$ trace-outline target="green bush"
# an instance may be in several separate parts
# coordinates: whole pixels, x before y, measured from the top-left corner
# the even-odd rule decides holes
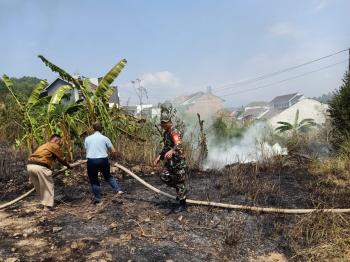
[[[350,96],[350,76],[348,71],[344,77],[342,86],[334,92],[334,95],[329,104],[330,107],[329,110],[333,127],[333,143],[338,149],[341,144],[350,138]]]

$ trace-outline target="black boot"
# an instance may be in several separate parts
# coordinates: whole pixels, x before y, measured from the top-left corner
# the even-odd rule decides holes
[[[179,204],[175,210],[174,209],[174,213],[178,213],[182,212],[187,211],[187,206],[186,199],[181,199],[179,202]]]

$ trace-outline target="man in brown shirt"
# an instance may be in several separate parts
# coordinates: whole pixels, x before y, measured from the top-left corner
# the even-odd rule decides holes
[[[29,156],[28,160],[27,169],[30,179],[34,186],[37,193],[40,198],[41,204],[44,205],[44,210],[54,206],[54,186],[52,174],[53,164],[56,159],[62,164],[70,168],[70,164],[64,159],[64,154],[61,149],[62,141],[60,136],[56,134],[51,136],[50,141],[40,146],[34,153]]]

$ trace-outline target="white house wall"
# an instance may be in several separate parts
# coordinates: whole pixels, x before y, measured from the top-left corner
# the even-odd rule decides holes
[[[324,104],[312,99],[307,99],[305,98],[286,109],[279,114],[273,117],[268,121],[274,129],[280,125],[276,122],[282,121],[286,122],[293,123],[296,115],[297,110],[299,110],[299,121],[306,118],[312,118],[318,124],[322,125],[325,123],[327,114],[328,105]]]

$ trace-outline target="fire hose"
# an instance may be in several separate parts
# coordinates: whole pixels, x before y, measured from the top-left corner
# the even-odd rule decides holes
[[[303,214],[315,212],[338,213],[350,213],[350,208],[342,209],[343,208],[320,209],[298,209],[280,208],[262,207],[242,205],[231,204],[225,203],[220,203],[208,201],[204,201],[188,199],[185,201],[189,204],[207,206],[222,208],[238,210],[258,212],[265,213],[273,213],[296,214]],[[172,195],[162,191],[155,187],[145,181],[128,169],[120,164],[116,163],[115,166],[122,170],[135,179],[143,185],[156,193],[167,197],[171,199],[176,199],[176,197]],[[3,209],[19,201],[27,196],[35,190],[33,188],[27,192],[19,197],[7,203],[0,205],[0,209]],[[86,163],[86,160],[81,160],[70,165],[73,167]],[[64,172],[68,168],[63,168],[54,173],[54,176]]]
[[[13,204],[21,200],[32,193],[34,190],[35,192],[35,188],[33,188],[31,189],[25,193],[11,201],[0,205],[0,210],[12,205]],[[71,167],[75,167],[80,165],[86,163],[86,160],[80,160],[70,165]],[[67,167],[65,167],[57,171],[53,172],[53,177],[54,177],[66,171],[67,169]]]
[[[303,214],[315,212],[340,213],[350,213],[350,208],[346,209],[291,209],[279,208],[261,207],[241,205],[230,204],[213,202],[209,201],[201,201],[197,200],[187,199],[185,203],[197,205],[201,205],[215,207],[230,209],[250,211],[266,213],[275,213],[298,214]],[[114,165],[119,168],[134,178],[142,184],[151,190],[157,193],[165,196],[172,199],[176,199],[176,197],[160,190],[154,187],[136,175],[128,169],[121,165],[117,163]]]

